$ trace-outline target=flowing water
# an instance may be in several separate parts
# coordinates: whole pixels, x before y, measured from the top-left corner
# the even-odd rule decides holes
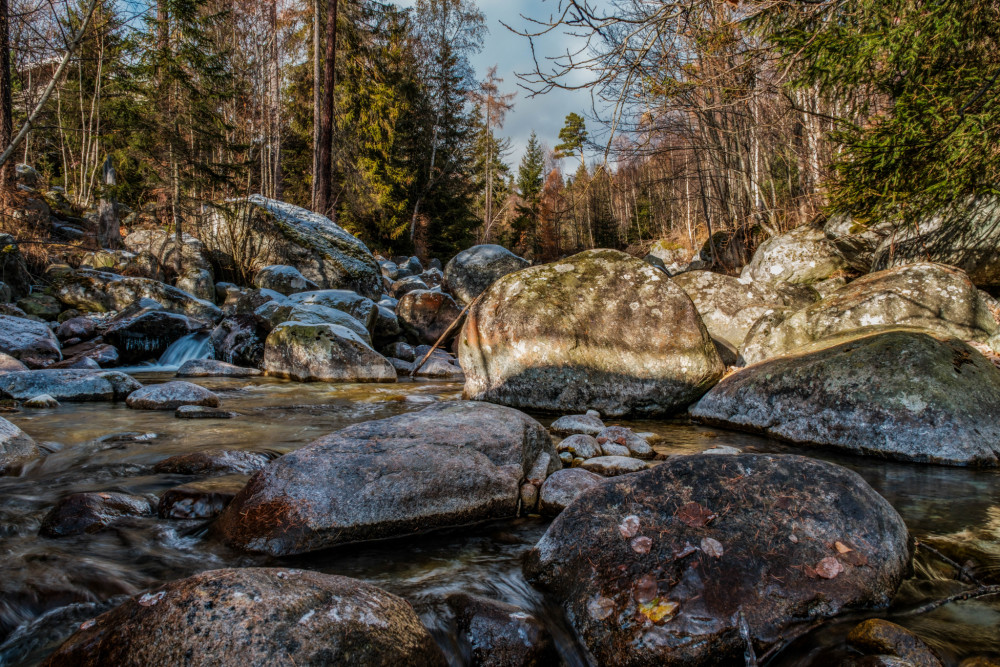
[[[198,380],[221,396],[226,407],[243,415],[233,420],[195,421],[175,419],[172,412],[137,412],[118,404],[72,404],[5,415],[51,452],[17,477],[0,477],[0,665],[36,664],[83,621],[107,609],[125,597],[165,581],[220,567],[275,565],[305,568],[361,578],[409,599],[456,665],[461,662],[441,599],[450,592],[471,592],[513,603],[537,613],[553,629],[566,665],[586,664],[558,612],[525,582],[520,570],[521,557],[543,534],[549,522],[538,517],[504,521],[416,538],[345,547],[307,556],[279,559],[234,553],[207,536],[204,522],[136,518],[94,535],[53,539],[37,535],[42,518],[60,497],[76,492],[107,491],[157,495],[194,477],[151,473],[152,465],[168,456],[207,449],[244,449],[282,455],[346,425],[421,409],[431,402],[458,398],[462,386],[445,381],[378,385],[300,384],[261,378]],[[975,576],[1000,584],[1000,473],[822,456],[858,471],[901,512],[915,538],[925,540],[956,558],[976,562]],[[893,609],[879,613],[916,631],[953,665],[966,656],[1000,651],[1000,601],[995,597],[949,605],[918,618],[900,617],[896,613],[964,589],[949,569],[919,550],[914,575],[904,586]],[[787,446],[754,436],[704,428],[679,420],[625,424],[661,435],[660,453],[693,453],[722,444],[757,451],[791,451]],[[798,640],[772,661],[777,665],[835,665],[843,652],[843,638],[856,619],[829,624]],[[173,366],[202,352],[195,338],[165,354],[157,366]],[[171,373],[139,374],[144,384],[168,380]]]

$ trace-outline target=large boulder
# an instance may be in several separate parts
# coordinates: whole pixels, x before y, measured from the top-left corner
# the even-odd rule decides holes
[[[347,328],[363,339],[367,344],[371,345],[371,335],[368,328],[361,322],[346,312],[315,303],[310,303],[299,305],[294,305],[289,307],[284,321],[293,321],[311,325],[330,324]],[[274,326],[283,323],[277,321]]]
[[[780,307],[802,308],[818,300],[819,296],[812,288],[788,284],[743,283],[737,278],[709,271],[697,270],[675,276],[671,279],[685,291],[692,300],[713,340],[735,360],[747,334],[757,320],[771,308]]]
[[[50,364],[62,359],[59,342],[49,326],[43,323],[23,318],[5,315],[0,315],[0,351],[24,362],[30,366],[38,367]]]
[[[52,276],[53,282],[52,291],[65,306],[85,312],[97,312],[120,311],[142,298],[147,298],[159,303],[167,310],[215,322],[222,318],[222,311],[210,301],[198,298],[180,289],[151,279],[122,276],[115,274],[85,269],[75,271],[64,271]]]
[[[41,453],[34,440],[15,425],[0,417],[0,475],[5,474],[19,467],[25,463],[39,457]]]
[[[236,314],[225,318],[212,331],[210,338],[215,357],[220,360],[235,365],[256,368],[261,368],[263,364],[265,341],[270,328],[262,326],[253,314]]]
[[[569,623],[599,665],[679,665],[741,664],[749,640],[759,656],[796,628],[849,610],[888,606],[909,565],[909,536],[901,517],[859,475],[836,465],[797,456],[738,454],[729,456],[699,455],[675,457],[649,470],[605,482],[581,494],[556,519],[525,561],[525,575],[564,609]]]
[[[14,372],[0,376],[0,395],[22,401],[27,400],[46,393],[61,402],[114,401],[122,400],[143,386],[128,374],[118,371],[104,370],[46,369],[26,372]]]
[[[302,381],[371,382],[393,382],[397,379],[395,370],[386,358],[376,352],[365,340],[349,329],[335,324],[308,324],[292,321],[277,326],[268,336],[265,343],[263,368],[267,374]]]
[[[1000,371],[977,351],[958,339],[941,340],[920,331],[890,330],[883,333],[829,339],[800,349],[793,355],[768,360],[726,377],[691,409],[692,416],[707,423],[760,432],[786,441],[822,446],[891,459],[959,465],[997,466],[1000,458]]]
[[[514,254],[502,246],[490,244],[473,246],[459,253],[447,263],[444,273],[444,288],[461,303],[466,304],[471,302],[500,278],[508,274],[529,267],[530,262]]]
[[[835,213],[826,220],[824,227],[824,232],[826,236],[837,248],[852,268],[865,274],[872,270],[875,252],[884,239],[891,233],[894,227],[891,223],[881,223],[865,224],[857,222],[847,213]]]
[[[299,292],[319,290],[319,286],[314,282],[305,278],[299,270],[294,267],[285,265],[269,265],[259,270],[254,277],[253,282],[255,287],[263,289],[270,289],[287,296]]]
[[[181,273],[176,272],[177,248],[175,233],[161,229],[145,229],[130,233],[123,241],[126,248],[136,254],[147,254],[155,258],[158,266],[164,270],[166,277],[175,283],[177,287],[192,294],[197,298],[210,301],[214,300],[214,277],[211,264],[208,259],[205,247],[200,240],[186,233],[182,233],[182,245],[180,253],[181,265]]]
[[[317,305],[345,312],[363,324],[370,332],[373,328],[377,315],[377,306],[375,302],[350,290],[323,290],[317,291],[297,293],[288,297],[290,303],[297,305]]]
[[[281,555],[310,552],[345,543],[404,535],[435,529],[515,516],[518,512],[520,492],[540,461],[544,466],[541,477],[560,466],[546,429],[530,417],[510,408],[475,402],[444,402],[415,413],[354,425],[281,457],[256,474],[214,525],[227,543],[243,550]]]
[[[14,237],[8,234],[0,234],[0,279],[9,289],[13,298],[24,296],[30,293],[32,282],[31,276],[28,272],[24,258]],[[45,215],[45,223],[49,217]]]
[[[810,284],[822,281],[849,270],[850,266],[833,242],[828,239],[823,229],[807,224],[765,241],[758,247],[751,261],[743,269],[741,277],[745,282]]]
[[[978,291],[963,272],[943,265],[922,263],[892,269],[868,275],[853,281],[826,298],[798,311],[777,310],[760,319],[748,333],[741,350],[744,360],[750,364],[776,356],[787,354],[802,346],[827,338],[874,327],[897,326],[921,329],[938,335],[951,336],[967,341],[986,342],[998,332],[998,326]]]
[[[269,265],[288,265],[296,267],[305,278],[325,289],[347,289],[376,300],[383,290],[380,268],[366,245],[326,217],[289,204],[265,198],[257,194],[247,198],[230,201],[214,210],[208,221],[204,240],[209,249],[225,258],[249,276]]]
[[[405,294],[399,301],[396,312],[400,327],[418,344],[434,345],[461,314],[461,309],[452,297],[439,291],[417,290]]]
[[[198,325],[190,320],[187,316],[162,310],[143,309],[138,315],[113,319],[103,336],[104,340],[118,349],[120,360],[124,363],[128,363],[160,357],[172,344],[181,338],[199,329]]]
[[[691,299],[660,270],[623,253],[610,250],[588,251],[553,264],[528,268],[501,278],[471,307],[459,341],[459,357],[466,376],[465,394],[469,398],[519,407],[569,413],[596,409],[607,416],[667,414],[681,410],[705,393],[721,376],[725,368]]]
[[[171,665],[194,664],[237,665],[445,665],[444,659],[437,645],[406,601],[369,584],[345,577],[295,569],[240,568],[204,572],[186,579],[171,582],[129,600],[110,611],[86,623],[46,660],[45,665]]]

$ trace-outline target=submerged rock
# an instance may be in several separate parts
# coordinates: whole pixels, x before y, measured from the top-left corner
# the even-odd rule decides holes
[[[128,395],[126,405],[130,408],[142,410],[174,410],[182,406],[202,406],[212,408],[218,408],[221,402],[218,396],[209,390],[193,383],[182,381],[172,381],[166,383],[146,386]]]
[[[128,395],[142,387],[141,383],[123,372],[108,370],[47,369],[34,371],[10,373],[0,376],[0,395],[23,401],[46,393],[60,402],[116,401],[125,399]]]
[[[266,339],[263,369],[270,375],[304,381],[371,382],[395,382],[397,373],[389,361],[376,352],[354,332],[344,327],[330,324],[309,325],[297,322],[287,322],[275,328]]]
[[[920,331],[892,330],[882,333],[830,339],[801,349],[797,354],[762,362],[726,377],[690,410],[693,417],[707,423],[760,432],[786,441],[841,449],[854,453],[901,460],[956,465],[997,466],[1000,460],[1000,372],[975,349],[956,339],[941,340]]]
[[[22,361],[28,365],[37,367],[44,366],[62,359],[59,342],[47,324],[23,318],[6,315],[0,315],[0,351]]]
[[[27,408],[54,408],[59,406],[58,401],[48,394],[41,394],[30,399],[24,402],[22,405]]]
[[[255,275],[253,281],[255,288],[270,289],[287,296],[296,293],[321,289],[319,285],[303,276],[301,272],[293,266],[281,265],[264,266]]]
[[[159,462],[153,468],[153,472],[160,474],[205,475],[249,474],[264,468],[272,458],[266,454],[244,450],[208,450],[206,451],[189,453],[170,457]]]
[[[40,534],[49,537],[64,537],[76,535],[97,533],[113,525],[124,518],[153,516],[155,509],[148,498],[116,492],[94,492],[73,494],[62,498],[45,517],[40,528]]]
[[[823,339],[877,327],[896,326],[921,329],[936,335],[952,336],[967,341],[986,342],[998,332],[998,326],[975,287],[961,271],[938,264],[923,263],[891,269],[859,278],[829,296],[799,311],[777,311],[771,316],[761,318],[748,334],[741,350],[743,358],[749,364],[792,352],[797,348]]]
[[[551,636],[541,621],[533,615],[513,605],[477,596],[461,594],[450,594],[445,601],[453,611],[463,654],[468,664],[480,667],[546,667],[560,663],[559,655]]]
[[[306,279],[316,283],[321,289],[348,289],[375,300],[382,292],[380,268],[366,245],[326,217],[289,204],[253,195],[247,198],[234,200],[215,210],[209,219],[204,239],[208,248],[251,273],[267,265],[286,265],[296,267]]]
[[[161,495],[157,508],[158,517],[170,519],[210,519],[218,516],[244,486],[247,480],[245,475],[234,474],[193,482],[169,489]]]
[[[444,288],[463,304],[469,304],[496,281],[505,275],[528,267],[531,263],[499,245],[487,244],[474,246],[459,253],[447,263],[444,273]]]
[[[848,645],[868,655],[884,655],[898,658],[915,667],[942,667],[943,663],[933,650],[917,636],[901,626],[882,619],[868,619],[851,630],[847,637]]]
[[[743,454],[730,456],[680,456],[647,471],[608,481],[582,494],[560,514],[525,560],[525,576],[562,606],[573,629],[599,665],[641,665],[742,664],[745,647],[739,628],[742,619],[758,656],[780,641],[783,634],[804,622],[834,616],[843,611],[888,605],[909,567],[909,537],[901,517],[860,476],[841,467],[803,457]]]
[[[263,374],[259,369],[241,367],[221,361],[206,359],[194,359],[186,362],[180,366],[176,374],[177,377],[253,377]]]
[[[178,665],[190,663],[228,665],[326,665],[330,664],[443,666],[445,661],[438,647],[406,601],[363,582],[344,577],[294,569],[242,568],[210,571],[168,584],[133,598],[113,610],[87,622],[45,661],[44,665]]]
[[[175,409],[175,417],[182,419],[232,419],[240,416],[240,413],[215,408],[196,405],[183,405]]]
[[[34,440],[9,421],[0,417],[0,475],[7,474],[17,469],[24,464],[42,455]]]
[[[596,409],[605,415],[659,415],[677,412],[696,400],[722,376],[724,366],[690,298],[661,271],[615,250],[587,251],[557,263],[525,269],[499,279],[471,308],[459,341],[459,356],[466,375],[465,396],[475,400],[486,400],[522,408],[566,412]]]
[[[537,422],[517,410],[483,403],[447,402],[434,405],[422,411],[352,426],[283,456],[255,475],[213,526],[228,544],[243,550],[281,555],[310,552],[343,543],[397,536],[516,515],[521,484],[529,479],[535,462],[549,455],[545,473],[560,467],[547,432]]]

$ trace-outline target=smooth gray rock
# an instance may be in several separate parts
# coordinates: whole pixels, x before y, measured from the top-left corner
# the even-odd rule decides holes
[[[377,306],[373,300],[347,290],[324,290],[318,291],[297,293],[288,297],[290,302],[297,305],[320,305],[347,313],[365,326],[368,331],[372,331],[377,315]]]
[[[246,368],[220,361],[208,359],[188,360],[177,369],[176,377],[252,377],[262,375],[262,371],[252,368]]]
[[[61,402],[116,401],[125,399],[128,395],[142,387],[141,383],[125,373],[111,370],[59,369],[46,369],[24,372],[14,372],[0,376],[0,394],[18,400],[28,400],[42,394],[47,394]]]
[[[574,500],[581,494],[603,482],[606,478],[600,475],[581,468],[566,468],[555,472],[547,478],[540,490],[540,511],[543,515],[554,516],[560,513]]]
[[[601,456],[601,447],[598,441],[592,436],[581,434],[576,434],[568,437],[561,441],[557,446],[557,452],[562,452],[567,451],[573,454],[575,458],[579,458],[588,459]]]
[[[607,477],[612,477],[641,471],[646,469],[648,465],[645,461],[634,458],[621,456],[599,456],[585,461],[581,466],[585,470]]]
[[[610,443],[626,447],[630,456],[643,459],[650,459],[656,456],[647,440],[626,427],[616,426],[611,426],[603,429],[595,436],[597,443],[603,446]]]
[[[516,516],[521,485],[530,479],[535,462],[547,456],[545,474],[560,467],[546,429],[525,414],[501,406],[471,402],[443,402],[418,412],[352,426],[277,459],[255,476],[214,524],[214,529],[231,546],[248,551],[285,555],[314,551],[344,543],[405,535],[427,530]]]
[[[606,416],[671,414],[682,410],[706,392],[724,373],[722,361],[690,298],[660,271],[642,261],[613,250],[593,250],[548,265],[532,267],[500,278],[471,308],[459,340],[459,358],[466,376],[465,397],[524,408],[566,413],[596,409]]]
[[[550,430],[558,435],[569,436],[576,434],[582,434],[596,436],[606,426],[597,414],[585,414],[583,415],[566,415],[559,418],[551,424]]]
[[[9,421],[0,417],[0,475],[7,474],[15,470],[25,463],[39,457],[41,453],[34,440]]]
[[[221,402],[218,396],[209,390],[193,383],[182,381],[173,381],[165,383],[147,386],[137,390],[129,395],[126,400],[126,405],[130,408],[142,410],[175,410],[182,406],[200,406],[212,408],[218,408]]]
[[[475,246],[462,251],[449,261],[444,272],[444,288],[464,305],[471,302],[500,278],[508,274],[528,267],[531,263],[499,245],[488,244]]]
[[[808,346],[791,355],[759,363],[726,377],[690,410],[693,417],[703,422],[764,433],[783,440],[890,459],[954,465],[997,466],[1000,460],[1000,372],[976,350],[957,339],[939,339],[920,331],[892,330],[882,333],[830,339]]]

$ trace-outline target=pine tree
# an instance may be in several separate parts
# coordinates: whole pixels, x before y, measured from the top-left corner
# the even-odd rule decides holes
[[[556,145],[555,149],[557,158],[562,158],[579,155],[581,161],[581,165],[585,164],[584,148],[588,137],[584,118],[575,113],[571,113],[566,116],[564,126],[559,133],[560,144]]]
[[[545,156],[536,134],[532,131],[518,170],[517,186],[521,201],[518,207],[518,214],[513,223],[514,230],[519,235],[515,245],[523,252],[531,251],[532,256],[536,256],[542,251],[539,230],[539,216],[541,199],[544,182]]]

